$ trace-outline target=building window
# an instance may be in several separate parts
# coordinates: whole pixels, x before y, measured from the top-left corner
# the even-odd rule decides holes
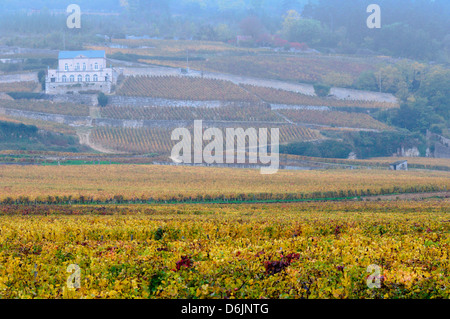
[[[90,82],[90,75],[86,75],[85,78],[85,82]]]
[[[65,65],[65,71],[69,71],[69,67],[67,62]]]
[[[80,70],[80,63],[77,63],[76,66],[76,70]]]
[[[62,82],[67,82],[67,77],[68,76],[64,75],[62,77]]]
[[[95,63],[95,70],[98,70],[98,63]]]
[[[82,82],[82,75],[78,75],[77,80],[79,81],[77,82]]]
[[[96,74],[93,75],[93,80],[94,82],[98,82],[98,75]]]
[[[70,78],[70,82],[74,82],[75,80],[75,79],[74,75],[71,75]]]
[[[109,78],[107,74],[105,77],[105,82],[108,82]]]
[[[83,63],[83,71],[87,70],[86,69],[86,63]]]

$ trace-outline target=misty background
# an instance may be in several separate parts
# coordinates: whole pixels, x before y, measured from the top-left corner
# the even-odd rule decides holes
[[[366,28],[366,8],[374,0],[279,0],[120,0],[98,0],[94,1],[80,0],[39,0],[35,1],[15,0],[1,0],[0,5],[0,31],[2,44],[61,49],[65,27],[67,5],[74,3],[80,5],[83,15],[81,30],[66,30],[66,41],[68,49],[79,49],[86,40],[92,43],[105,41],[97,35],[106,35],[112,38],[124,38],[129,36],[171,39],[185,39],[234,42],[237,35],[252,36],[254,46],[270,45],[267,40],[268,36],[278,35],[288,42],[306,43],[310,47],[326,52],[352,54],[364,49],[368,52],[448,63],[450,43],[450,2],[446,0],[384,0],[374,1],[382,8],[382,29],[375,30]]]
[[[302,143],[288,146],[283,150],[289,153],[312,156],[343,157],[350,151],[358,149],[358,156],[388,156],[401,145],[418,145],[421,156],[426,156],[428,148],[434,151],[427,141],[427,131],[450,138],[450,18],[450,1],[445,0],[238,0],[61,0],[0,0],[0,46],[48,50],[40,55],[34,50],[32,54],[16,54],[24,60],[20,63],[0,64],[0,72],[36,71],[40,73],[40,81],[44,81],[47,68],[56,67],[58,50],[81,50],[91,46],[106,48],[120,48],[121,43],[131,44],[120,39],[199,40],[230,45],[230,48],[250,48],[247,52],[238,52],[232,49],[219,52],[199,50],[190,53],[191,61],[213,61],[208,64],[215,71],[227,72],[228,68],[243,75],[269,75],[279,80],[293,80],[303,83],[307,82],[304,77],[282,78],[283,59],[274,59],[272,67],[255,64],[260,55],[296,54],[309,57],[320,56],[348,62],[358,70],[358,63],[351,62],[353,57],[362,58],[370,67],[360,71],[356,78],[347,78],[343,69],[310,65],[305,67],[305,73],[315,68],[323,82],[330,87],[340,87],[393,94],[401,103],[398,109],[371,111],[370,116],[385,124],[394,127],[398,131],[379,134],[363,132],[339,134],[327,133],[333,141],[333,152],[327,154],[332,147],[323,142],[320,150],[316,144]],[[180,49],[171,51],[158,50],[151,56],[119,52],[108,55],[109,59],[137,62],[143,59],[174,62],[186,61],[186,51]],[[67,16],[66,7],[72,3],[79,4],[82,12],[81,29],[68,29],[66,25]],[[369,15],[366,11],[368,4],[380,4],[382,28],[370,30],[365,23]],[[232,63],[221,69],[219,63],[221,58],[228,55]],[[166,41],[169,49],[182,41]]]

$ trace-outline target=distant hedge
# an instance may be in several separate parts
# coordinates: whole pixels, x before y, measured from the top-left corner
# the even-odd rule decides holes
[[[331,87],[325,84],[317,83],[318,84],[314,84],[314,89],[317,96],[321,97],[325,97],[329,95],[331,90]]]
[[[45,96],[46,95],[42,93],[24,92],[8,92],[10,93],[6,93],[10,96],[15,100],[26,99],[30,100],[33,99],[43,99]]]

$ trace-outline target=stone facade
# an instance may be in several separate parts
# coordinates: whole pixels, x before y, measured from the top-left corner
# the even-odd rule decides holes
[[[94,91],[98,91],[110,94],[112,86],[115,82],[114,74],[112,68],[107,68],[105,51],[61,51],[59,55],[58,69],[54,70],[49,70],[46,79],[46,94],[64,94],[69,92],[74,93]]]

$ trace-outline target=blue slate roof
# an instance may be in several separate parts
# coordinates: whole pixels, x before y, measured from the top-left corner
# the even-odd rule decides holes
[[[59,55],[59,59],[71,59],[75,58],[79,56],[84,56],[88,58],[105,58],[105,51],[103,50],[89,50],[85,51],[60,51]]]

